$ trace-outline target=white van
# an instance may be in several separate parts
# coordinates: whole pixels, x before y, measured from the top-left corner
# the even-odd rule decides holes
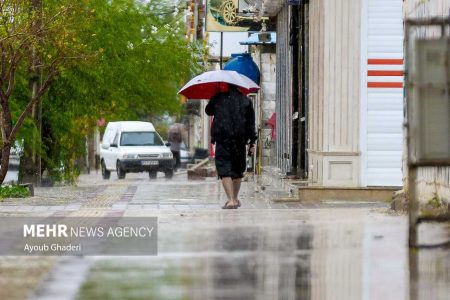
[[[100,158],[103,178],[109,180],[111,171],[116,171],[119,179],[125,179],[126,173],[135,172],[148,172],[151,179],[157,178],[157,171],[165,173],[166,178],[172,178],[174,170],[174,161],[172,153],[168,147],[169,144],[165,145],[162,139],[155,129],[152,123],[135,121],[122,121],[118,122],[109,122],[105,130],[100,149]]]

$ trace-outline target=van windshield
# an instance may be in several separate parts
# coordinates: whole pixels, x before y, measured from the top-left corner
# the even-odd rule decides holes
[[[154,132],[124,132],[121,134],[120,145],[123,146],[159,146],[164,145],[163,142],[159,136]]]

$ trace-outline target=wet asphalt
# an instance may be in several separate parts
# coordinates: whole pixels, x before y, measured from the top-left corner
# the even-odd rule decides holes
[[[331,201],[320,203],[273,201],[281,192],[277,181],[264,180],[265,190],[251,180],[243,184],[241,196],[242,208],[235,210],[221,210],[225,196],[219,182],[213,178],[202,181],[188,181],[183,173],[168,181],[161,173],[156,180],[150,180],[146,174],[129,174],[125,180],[119,180],[113,175],[109,181],[102,180],[99,174],[82,175],[77,187],[37,188],[35,197],[19,201],[7,198],[0,206],[0,215],[45,216],[92,216],[117,215],[131,217],[158,217],[158,254],[154,256],[132,256],[46,257],[41,259],[22,257],[0,257],[0,299],[246,299],[341,299],[345,300],[376,299],[422,299],[431,300],[450,299],[450,252],[446,249],[425,249],[410,251],[407,246],[407,217],[390,211],[387,203],[367,202],[339,202]],[[449,227],[445,225],[423,226],[420,235],[423,243],[432,243],[449,237]]]

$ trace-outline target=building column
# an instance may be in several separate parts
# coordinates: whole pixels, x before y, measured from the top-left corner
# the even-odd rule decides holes
[[[360,62],[361,48],[360,44],[361,0],[311,0],[310,5],[310,20],[309,99],[309,120],[308,124],[309,150],[309,170],[310,180],[313,185],[330,186],[341,186],[356,187],[360,185],[360,150],[359,146],[360,122]]]

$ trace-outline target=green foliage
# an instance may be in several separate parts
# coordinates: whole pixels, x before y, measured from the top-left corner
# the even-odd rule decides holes
[[[63,67],[69,68],[74,66],[80,61],[95,57],[77,35],[83,30],[85,25],[92,22],[90,10],[86,10],[86,1],[72,0],[2,0],[0,4],[0,96],[2,104],[0,118],[2,149],[6,150],[3,155],[8,156],[7,149],[18,139],[20,143],[27,140],[36,154],[43,151],[44,146],[41,141],[39,132],[31,117],[36,118],[39,113],[35,108],[39,106],[43,96]],[[2,168],[0,172],[0,184],[3,180],[6,168]]]
[[[210,6],[214,8],[219,9],[220,7],[224,2],[223,0],[210,0],[209,3]]]
[[[428,201],[427,205],[428,205],[433,208],[439,208],[444,205],[442,200],[439,198],[437,194],[435,194],[433,198]]]
[[[448,204],[444,201],[435,193],[433,198],[429,199],[421,208],[421,214],[424,216],[434,216],[448,213],[448,208],[449,208]]]
[[[168,140],[168,133],[169,125],[167,123],[161,122],[157,122],[155,125],[155,127],[156,131],[160,134],[163,139],[164,140]]]
[[[194,285],[192,276],[177,266],[169,265],[164,269],[164,272],[149,272],[149,267],[140,263],[131,262],[123,263],[116,261],[106,260],[95,264],[89,274],[86,280],[80,288],[76,297],[77,300],[118,299],[136,300],[139,299],[154,299],[173,300],[186,299],[190,298],[182,293],[175,295],[172,293],[167,295],[166,288],[180,287],[181,291],[192,289]],[[132,280],[123,280],[124,276],[126,278],[132,278]]]
[[[0,198],[22,198],[29,197],[30,195],[30,191],[25,187],[18,185],[8,185],[6,186],[0,186]]]
[[[92,0],[79,2],[82,7],[82,13],[73,22],[77,24],[58,34],[55,40],[43,45],[43,59],[50,60],[57,55],[58,48],[50,45],[69,42],[78,45],[75,52],[88,53],[83,59],[59,68],[60,74],[52,84],[42,104],[43,131],[43,142],[34,146],[41,149],[45,165],[50,176],[57,180],[72,181],[80,173],[75,164],[76,160],[85,153],[85,137],[92,133],[98,119],[105,118],[107,122],[121,120],[146,120],[153,121],[153,116],[165,114],[179,114],[181,110],[177,94],[180,87],[193,75],[202,71],[198,63],[202,58],[202,44],[186,42],[185,33],[184,14],[182,8],[174,8],[172,3],[161,0],[154,0],[144,4],[134,0]],[[16,118],[27,101],[29,94],[26,65],[19,70],[21,75],[17,80],[17,89],[14,94],[15,103],[13,114]],[[32,121],[28,119],[19,133],[19,140],[30,140],[37,134]],[[63,5],[70,0],[43,1],[48,10],[54,5]]]

